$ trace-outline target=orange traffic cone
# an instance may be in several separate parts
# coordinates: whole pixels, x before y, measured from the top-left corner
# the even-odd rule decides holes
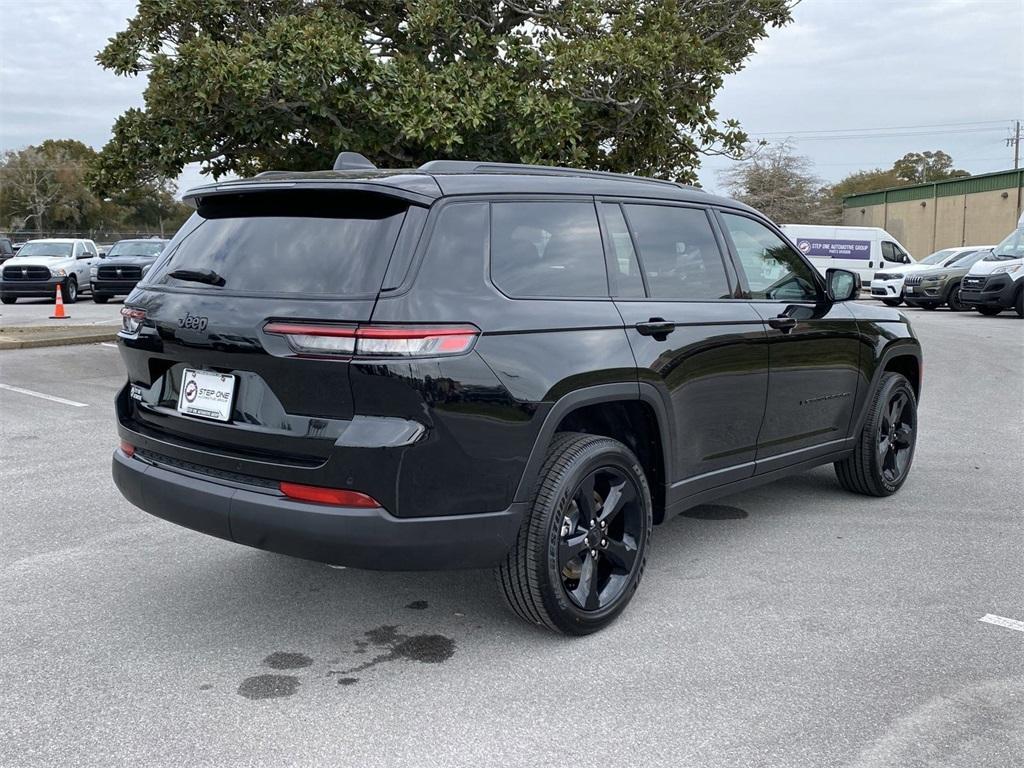
[[[54,312],[50,317],[52,319],[69,319],[70,316],[65,312],[61,287],[58,283],[56,287],[56,298]]]

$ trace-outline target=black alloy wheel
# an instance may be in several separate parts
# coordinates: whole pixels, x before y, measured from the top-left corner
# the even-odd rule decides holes
[[[897,484],[901,482],[909,468],[915,443],[917,421],[915,408],[911,406],[911,395],[902,390],[897,390],[891,397],[884,410],[879,425],[876,439],[879,463],[883,477],[888,483]]]
[[[620,598],[628,584],[637,560],[639,542],[643,536],[644,516],[639,501],[639,492],[634,481],[617,467],[607,466],[593,471],[580,482],[566,507],[561,525],[558,552],[558,568],[566,595],[582,610],[595,611],[610,605]]]
[[[907,378],[897,372],[885,372],[880,379],[857,443],[849,457],[835,463],[837,477],[842,487],[856,493],[873,496],[888,496],[898,491],[909,475],[915,451],[917,430],[917,400],[915,392]]]
[[[512,611],[528,622],[571,635],[587,635],[608,625],[626,608],[638,588],[645,566],[653,522],[653,504],[646,474],[635,454],[622,442],[603,436],[566,432],[557,434],[549,447],[528,512],[522,524],[516,542],[496,571],[499,588]]]

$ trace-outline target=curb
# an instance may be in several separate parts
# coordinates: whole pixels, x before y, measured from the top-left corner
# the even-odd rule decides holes
[[[71,328],[65,329],[28,327],[23,330],[6,329],[0,330],[0,350],[26,349],[33,348],[96,343],[108,341],[115,341],[117,337],[117,329],[98,330],[94,328]]]

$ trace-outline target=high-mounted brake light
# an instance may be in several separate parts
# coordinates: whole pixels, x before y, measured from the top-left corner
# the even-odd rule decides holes
[[[474,326],[340,326],[279,322],[271,322],[264,327],[265,333],[286,336],[292,349],[299,354],[312,355],[335,355],[369,357],[429,357],[461,354],[470,350],[480,331]]]
[[[366,509],[379,508],[380,504],[373,498],[360,492],[343,489],[336,489],[285,482],[281,482],[279,486],[281,493],[290,498],[318,503]]]
[[[122,327],[122,332],[128,335],[137,335],[142,326],[146,316],[145,310],[128,307],[121,307]]]

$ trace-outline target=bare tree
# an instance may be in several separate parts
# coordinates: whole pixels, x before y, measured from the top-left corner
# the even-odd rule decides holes
[[[823,207],[822,182],[813,174],[812,165],[808,158],[795,154],[788,141],[762,147],[721,175],[722,181],[735,198],[763,212],[778,223],[831,223],[827,210]]]
[[[38,231],[43,232],[45,217],[60,198],[63,190],[56,169],[50,167],[51,160],[34,146],[18,152],[10,151],[5,154],[0,169],[0,186],[3,190],[4,208],[11,225],[21,229],[33,220]]]

